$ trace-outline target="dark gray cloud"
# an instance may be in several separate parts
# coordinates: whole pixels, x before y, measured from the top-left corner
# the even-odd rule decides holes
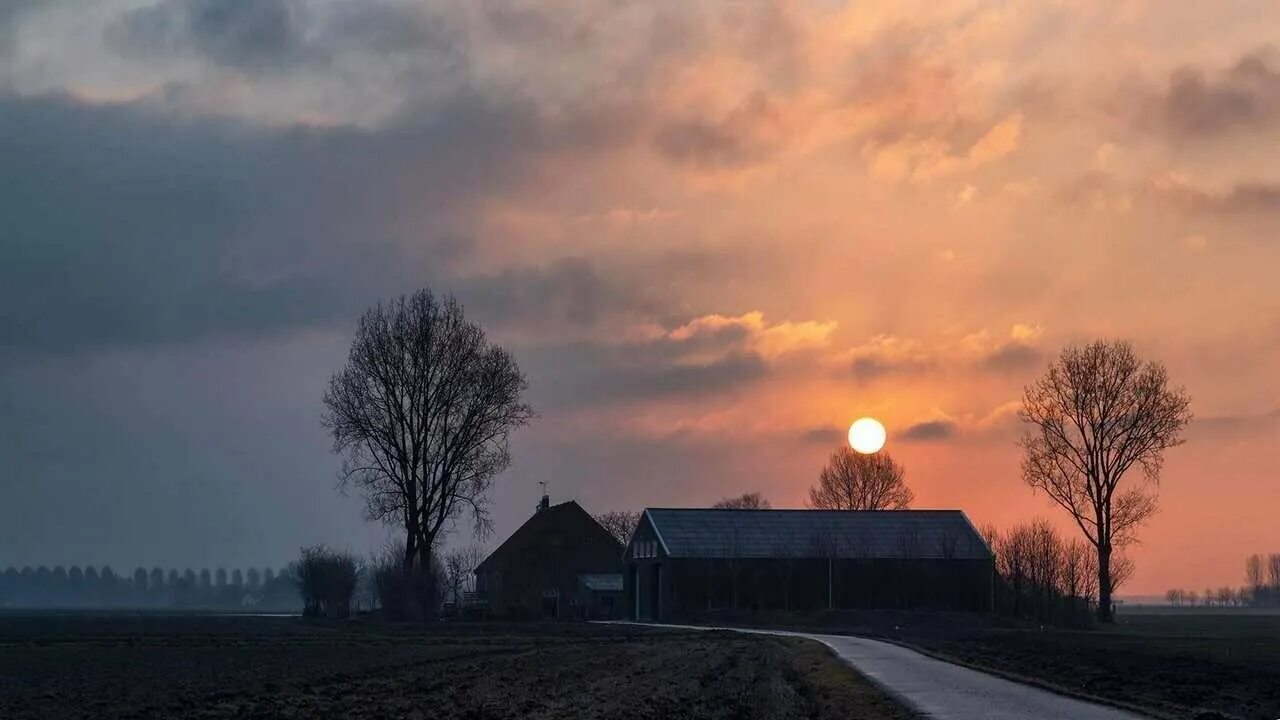
[[[933,441],[949,439],[957,433],[957,427],[954,422],[943,420],[918,423],[908,427],[901,434],[901,438],[905,441]]]
[[[659,154],[672,161],[706,169],[728,169],[748,165],[770,155],[776,147],[778,139],[770,127],[776,123],[774,110],[771,100],[763,94],[755,94],[722,119],[711,121],[700,118],[669,122],[658,129],[654,137],[654,146]]]
[[[457,294],[465,301],[468,310],[477,312],[479,318],[496,327],[518,327],[526,331],[562,326],[587,328],[629,317],[653,317],[664,312],[664,304],[621,277],[607,277],[588,259],[577,257],[557,259],[547,265],[512,267],[490,274],[456,280]]]
[[[741,351],[708,360],[684,361],[679,343],[659,341],[648,343],[607,344],[584,342],[528,347],[521,351],[522,362],[529,370],[530,383],[538,407],[560,409],[678,396],[701,397],[726,392],[763,378],[769,371],[769,365],[755,353]]]
[[[894,357],[870,355],[855,358],[850,365],[853,374],[860,379],[871,380],[890,375],[916,373],[927,371],[934,367],[934,363],[926,359],[917,357]]]
[[[845,439],[847,430],[833,426],[827,426],[825,427],[815,427],[804,432],[800,435],[799,440],[804,443],[822,444],[826,445],[839,443]]]
[[[17,36],[18,27],[24,21],[27,14],[38,6],[41,0],[6,0],[0,3],[0,58],[5,55],[9,46]]]
[[[1237,183],[1222,191],[1210,190],[1187,183],[1157,186],[1155,192],[1181,209],[1190,212],[1232,214],[1269,214],[1280,210],[1280,184],[1252,181]]]
[[[563,128],[546,124],[535,107],[463,94],[445,106],[418,109],[377,132],[344,128],[265,128],[232,121],[185,119],[147,103],[92,107],[61,97],[0,97],[0,265],[0,343],[7,347],[62,350],[195,339],[212,334],[273,332],[348,317],[377,298],[451,277],[453,263],[468,251],[478,203],[533,182],[541,162],[571,146],[571,136],[607,143],[607,133],[591,131],[593,118],[572,118]],[[582,266],[568,260],[543,272],[513,270],[485,287],[490,301],[532,314],[531,300],[550,301],[552,310],[581,319],[591,301],[604,301],[610,292]]]
[[[325,6],[298,0],[255,0],[251,2],[227,2],[223,0],[166,0],[125,13],[107,30],[107,42],[123,54],[143,58],[194,53],[219,66],[250,72],[277,70],[304,64],[326,65],[344,53],[357,52],[385,55],[410,50],[427,54],[435,63],[463,65],[465,52],[455,44],[461,35],[449,28],[455,23],[446,15],[429,13],[424,7],[399,0],[381,0]]]
[[[1260,413],[1212,416],[1195,419],[1190,427],[1190,434],[1197,435],[1203,433],[1211,437],[1230,439],[1259,438],[1273,438],[1280,427],[1280,406],[1267,411]]]
[[[1043,355],[1040,350],[1030,345],[1015,341],[1011,341],[995,349],[980,360],[980,364],[983,368],[993,372],[1004,373],[1019,372],[1037,366],[1042,363]]]
[[[1184,67],[1173,72],[1163,93],[1155,96],[1141,114],[1143,122],[1157,125],[1172,136],[1183,139],[1214,137],[1238,130],[1270,129],[1280,124],[1280,74],[1275,51],[1267,49],[1246,54],[1230,67],[1217,71],[1206,71],[1200,68]]]
[[[241,68],[255,68],[284,64],[298,60],[303,52],[299,14],[305,9],[291,0],[256,0],[252,2],[223,2],[219,0],[164,0],[153,5],[133,10],[123,15],[109,33],[109,40],[120,49],[141,54],[172,53],[193,49],[219,64]]]

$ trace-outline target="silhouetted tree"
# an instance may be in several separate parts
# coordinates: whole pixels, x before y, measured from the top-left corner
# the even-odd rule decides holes
[[[620,542],[624,545],[628,543],[638,524],[640,516],[640,512],[620,511],[609,511],[592,516],[597,522]]]
[[[393,620],[426,619],[434,617],[443,601],[446,590],[446,571],[442,560],[435,553],[425,569],[417,565],[406,568],[403,563],[404,549],[397,543],[391,543],[375,561],[372,574],[377,602],[387,617]]]
[[[359,564],[353,555],[332,550],[321,545],[302,549],[296,570],[297,586],[304,601],[304,617],[318,617],[322,616],[341,619],[349,616],[358,578]]]
[[[247,583],[250,588],[258,588],[261,584],[261,574],[259,570],[251,567],[247,571],[246,575],[247,579]]]
[[[1096,550],[1099,579],[1098,620],[1112,621],[1113,574],[1111,567],[1113,550],[1133,540],[1137,529],[1156,509],[1155,490],[1166,449],[1182,444],[1181,432],[1191,418],[1189,397],[1180,389],[1170,389],[1165,367],[1153,362],[1142,363],[1128,343],[1098,341],[1082,347],[1068,347],[1040,380],[1025,389],[1021,418],[1031,427],[1020,441],[1024,450],[1023,479],[1067,511]],[[1123,483],[1125,476],[1135,465],[1143,470],[1144,484]]]
[[[1264,563],[1261,554],[1255,554],[1246,558],[1246,585],[1252,588],[1259,589],[1264,586]]]
[[[364,492],[368,517],[401,528],[405,542],[403,566],[429,568],[438,536],[459,514],[469,513],[479,534],[488,529],[488,492],[494,476],[510,464],[508,437],[512,430],[527,423],[534,413],[520,398],[528,383],[510,354],[489,342],[481,328],[465,319],[461,306],[451,296],[440,300],[426,290],[377,306],[362,315],[345,367],[332,378],[324,397],[326,426],[331,430],[335,451],[345,455],[342,485],[353,484]]]
[[[135,593],[140,595],[146,592],[148,587],[148,574],[146,569],[142,567],[137,567],[133,574],[133,589]]]
[[[842,446],[831,455],[827,465],[820,474],[818,484],[809,489],[809,503],[813,508],[843,510],[898,510],[908,508],[915,496],[905,482],[905,470],[886,452],[867,454],[857,453],[847,446]]]
[[[203,568],[199,574],[199,588],[208,590],[212,585],[212,574],[208,568]]]
[[[227,583],[227,572],[225,568],[219,567],[215,573],[215,580],[216,586],[220,588],[225,586]]]
[[[483,550],[474,544],[455,550],[446,554],[443,559],[445,571],[447,592],[453,603],[455,614],[461,617],[463,610],[463,593],[470,584],[476,567],[483,559],[484,555]]]
[[[749,492],[735,497],[724,498],[716,503],[712,507],[718,509],[770,509],[771,505],[767,499],[759,492]]]

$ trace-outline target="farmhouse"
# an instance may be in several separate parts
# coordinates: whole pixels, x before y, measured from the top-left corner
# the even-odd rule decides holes
[[[476,592],[488,605],[493,614],[501,617],[530,619],[613,618],[621,615],[623,582],[620,574],[623,546],[576,502],[570,501],[552,506],[544,495],[536,513],[475,568]]]
[[[624,583],[628,618],[653,621],[686,618],[714,610],[806,610],[876,608],[924,608],[986,611],[991,608],[994,576],[991,550],[961,510],[852,511],[697,509],[646,508],[625,552]]]

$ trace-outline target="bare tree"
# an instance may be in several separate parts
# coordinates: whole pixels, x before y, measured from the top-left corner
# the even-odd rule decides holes
[[[488,494],[494,476],[510,465],[508,438],[511,431],[529,422],[534,412],[520,398],[528,383],[510,354],[490,342],[481,328],[465,319],[461,306],[451,297],[438,299],[426,290],[376,306],[361,317],[345,368],[332,377],[324,397],[326,426],[331,430],[335,451],[345,456],[341,486],[355,485],[365,494],[368,517],[400,528],[404,534],[404,568],[430,568],[437,539],[452,520],[468,513],[480,534],[488,529]]]
[[[1063,544],[1063,565],[1062,574],[1064,591],[1069,596],[1086,600],[1093,600],[1096,596],[1097,588],[1096,555],[1090,545],[1080,539],[1073,539]]]
[[[1112,557],[1109,566],[1109,583],[1112,591],[1118,590],[1122,586],[1128,582],[1136,568],[1134,561],[1122,552],[1117,552]]]
[[[300,559],[296,564],[296,585],[304,604],[303,617],[317,617],[344,618],[349,617],[360,571],[360,562],[353,554],[337,551],[319,545],[302,549]]]
[[[640,512],[622,511],[609,511],[592,516],[600,525],[618,540],[621,544],[627,545],[639,522]]]
[[[1273,553],[1268,556],[1267,561],[1267,584],[1280,593],[1280,553]]]
[[[828,463],[819,476],[819,483],[809,489],[809,505],[818,509],[859,510],[898,510],[908,508],[915,495],[905,483],[905,470],[886,452],[860,454],[843,445],[831,455]]]
[[[759,492],[749,492],[738,496],[725,498],[715,503],[712,507],[716,509],[771,509],[771,503]]]
[[[478,545],[469,545],[450,552],[444,556],[445,577],[447,592],[453,601],[455,614],[461,618],[463,608],[463,596],[470,584],[475,569],[483,559],[484,555],[483,551]]]
[[[1246,582],[1247,586],[1256,589],[1264,586],[1264,580],[1263,559],[1260,554],[1255,554],[1246,558]]]
[[[1189,398],[1183,390],[1170,388],[1166,368],[1154,362],[1142,363],[1128,343],[1098,341],[1082,347],[1067,347],[1042,378],[1025,390],[1021,417],[1030,427],[1020,442],[1024,450],[1023,479],[1068,512],[1097,551],[1099,584],[1098,620],[1111,622],[1111,598],[1113,590],[1112,552],[1135,539],[1137,528],[1156,511],[1156,488],[1165,450],[1183,443],[1182,431],[1191,418]],[[1124,482],[1129,471],[1136,466],[1142,470],[1143,482]]]

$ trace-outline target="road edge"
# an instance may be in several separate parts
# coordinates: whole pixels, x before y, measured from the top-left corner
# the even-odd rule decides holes
[[[1156,720],[1184,720],[1185,716],[1181,714],[1174,715],[1164,711],[1091,694],[1069,688],[1036,678],[981,664],[962,660],[953,656],[903,641],[884,637],[865,635],[850,635],[856,637],[889,643],[913,651],[930,658],[1039,689],[1066,697],[1115,708]],[[1187,710],[1193,714],[1197,710]]]

